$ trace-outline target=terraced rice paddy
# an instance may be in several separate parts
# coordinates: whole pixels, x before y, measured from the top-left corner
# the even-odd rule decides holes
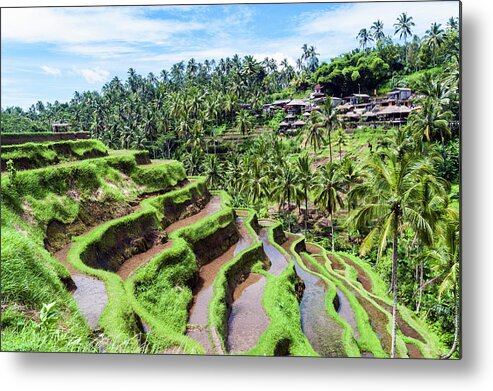
[[[203,178],[187,178],[182,165],[172,161],[150,161],[135,154],[110,152],[108,157],[61,164],[50,169],[58,170],[61,180],[82,164],[99,183],[87,197],[104,194],[101,184],[111,183],[112,191],[121,191],[118,207],[115,200],[94,201],[98,208],[84,212],[92,216],[93,224],[78,225],[78,235],[70,236],[71,228],[77,221],[77,216],[57,222],[62,245],[51,253],[65,272],[59,274],[89,329],[101,331],[110,342],[103,350],[112,346],[126,346],[119,351],[164,353],[223,354],[300,354],[330,357],[387,357],[390,350],[390,299],[375,285],[378,280],[359,260],[344,254],[330,253],[315,244],[305,243],[303,237],[284,233],[277,222],[269,220],[257,221],[257,213],[251,209],[235,210],[228,205],[229,196],[223,192],[210,193]],[[436,355],[433,337],[404,309],[399,312],[398,354],[402,357],[423,357]],[[73,202],[78,202],[82,191],[75,183],[72,188],[64,188],[56,197],[73,195]],[[26,170],[20,175],[40,177],[46,172],[42,169]],[[38,202],[52,202],[53,195],[40,193]],[[114,214],[102,213],[108,208],[120,211]],[[16,225],[25,224],[20,216]],[[45,243],[51,243],[51,237],[45,237]],[[22,189],[16,196],[23,198]]]

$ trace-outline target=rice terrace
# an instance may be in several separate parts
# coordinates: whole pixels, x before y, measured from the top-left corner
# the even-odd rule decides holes
[[[27,28],[32,9],[2,9],[1,209],[1,351],[336,357],[457,359],[461,357],[460,322],[460,91],[460,30],[458,1],[430,11],[437,1],[420,4],[395,2],[386,16],[357,27],[341,23],[352,15],[381,15],[382,4],[261,4],[173,7],[39,8],[45,20],[60,22],[67,34],[59,39],[49,26],[43,37],[23,40],[28,34],[9,30]],[[101,35],[80,58],[99,62],[92,74],[65,64],[84,43],[76,30],[89,17],[88,31],[101,20],[108,20],[109,27],[94,28]],[[21,59],[28,69],[31,59],[46,79],[46,88],[14,79]],[[138,22],[146,42],[130,37],[125,44],[111,19]],[[9,89],[12,84],[40,97],[21,102]],[[58,68],[43,57],[42,50],[61,55]],[[169,47],[192,38],[195,44],[181,52]],[[141,58],[157,49],[160,67]],[[200,34],[210,48],[194,55]],[[225,24],[221,29],[199,22],[204,19]],[[113,61],[127,68],[107,71]],[[228,45],[229,38],[238,44],[236,53]],[[174,32],[162,31],[160,26],[174,25]],[[265,23],[275,13],[281,20]],[[24,60],[29,50],[39,56]],[[156,43],[161,33],[169,42]],[[136,33],[129,23],[127,35]]]

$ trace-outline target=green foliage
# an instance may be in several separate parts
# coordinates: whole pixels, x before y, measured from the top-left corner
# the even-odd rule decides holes
[[[279,129],[280,124],[284,119],[286,115],[286,113],[282,110],[278,110],[280,111],[277,111],[273,118],[269,121],[268,126],[268,127],[274,131],[278,131]]]
[[[351,53],[346,54],[334,59],[329,63],[323,63],[315,72],[312,77],[314,81],[324,86],[327,94],[338,96],[344,93],[348,93],[361,90],[361,92],[370,92],[390,76],[396,69],[391,68],[391,65],[385,61],[377,50],[368,52],[355,50]]]
[[[47,132],[52,129],[50,129],[49,125],[42,123],[39,121],[34,121],[31,119],[20,113],[10,113],[2,112],[0,115],[1,118],[0,122],[1,126],[0,129],[2,133],[2,137],[4,137],[4,132],[21,132],[25,133],[32,132]]]
[[[43,167],[68,161],[79,160],[104,156],[108,154],[107,149],[99,140],[77,140],[75,141],[67,141],[40,143],[29,143],[14,145],[7,145],[2,147],[2,154],[1,158],[2,170],[5,170],[6,162],[11,160],[16,169],[30,169]]]
[[[459,140],[460,139],[456,138],[447,143],[446,147],[443,151],[441,146],[436,146],[435,150],[440,153],[444,155],[437,168],[437,174],[448,181],[454,183],[459,180],[460,168],[460,147]]]

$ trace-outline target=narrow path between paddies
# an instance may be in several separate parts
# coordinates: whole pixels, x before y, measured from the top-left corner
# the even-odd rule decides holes
[[[208,327],[208,309],[209,303],[213,295],[213,283],[220,268],[241,251],[251,245],[253,239],[249,234],[245,226],[243,217],[237,217],[236,222],[239,233],[239,240],[234,244],[224,253],[219,257],[202,266],[199,271],[198,281],[193,291],[193,300],[187,327],[187,336],[191,337],[202,345],[208,354],[216,354],[209,338]]]
[[[117,273],[122,279],[126,279],[132,274],[141,266],[148,263],[153,257],[172,245],[171,240],[163,243],[158,241],[150,248],[146,251],[135,255],[124,262],[117,271]],[[221,205],[219,196],[213,196],[205,207],[195,214],[183,219],[177,221],[166,228],[165,231],[168,235],[178,229],[192,224],[220,210]]]
[[[237,353],[246,352],[256,345],[260,336],[266,329],[269,324],[269,320],[262,305],[262,299],[265,287],[267,282],[265,277],[255,273],[250,273],[242,283],[238,285],[233,293],[233,302],[231,308],[231,312],[228,321],[228,335],[226,343],[227,350],[231,353]],[[259,223],[264,226],[259,233],[259,239],[261,240],[265,254],[270,262],[269,272],[275,275],[279,275],[289,263],[285,256],[269,241],[269,228],[264,225],[270,225],[273,223],[260,221]]]
[[[295,266],[296,272],[303,281],[305,286],[300,304],[301,326],[304,333],[315,351],[323,357],[346,357],[342,341],[342,336],[343,330],[342,326],[329,316],[326,309],[327,286],[319,277],[305,270],[302,266],[298,264],[296,257],[291,252],[291,246],[299,237],[291,234],[287,234],[288,240],[281,246],[291,255]],[[308,270],[313,271],[309,262],[302,257],[304,264]],[[316,248],[309,245],[306,248],[315,252]]]

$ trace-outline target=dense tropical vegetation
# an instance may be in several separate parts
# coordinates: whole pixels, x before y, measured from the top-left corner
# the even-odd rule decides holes
[[[253,207],[262,216],[280,219],[286,231],[303,233],[311,240],[331,250],[342,250],[362,256],[387,283],[393,300],[392,356],[395,352],[397,306],[404,303],[434,328],[450,351],[445,357],[457,356],[460,349],[459,332],[460,327],[459,174],[459,33],[457,19],[451,18],[446,26],[433,23],[422,38],[413,34],[413,17],[403,13],[396,19],[394,34],[403,44],[384,34],[383,22],[379,20],[357,32],[358,48],[321,64],[314,46],[303,45],[301,55],[294,65],[269,58],[259,61],[250,56],[198,62],[194,59],[180,62],[156,75],[141,76],[132,67],[125,82],[115,77],[99,91],[76,92],[69,103],[36,103],[26,111],[15,107],[2,109],[2,131],[17,132],[49,131],[52,122],[69,122],[75,130],[86,131],[112,149],[147,149],[153,158],[170,158],[182,161],[189,175],[205,175],[209,189],[224,190],[231,195],[233,207]],[[330,97],[354,92],[384,93],[395,87],[410,87],[416,92],[416,102],[422,109],[413,112],[405,126],[389,129],[362,127],[346,132],[330,99],[310,116],[302,132],[291,138],[276,132],[283,114],[269,115],[262,111],[263,104],[282,98],[307,97],[317,82]],[[228,144],[222,137],[229,133],[247,135],[259,129],[259,136]]]

